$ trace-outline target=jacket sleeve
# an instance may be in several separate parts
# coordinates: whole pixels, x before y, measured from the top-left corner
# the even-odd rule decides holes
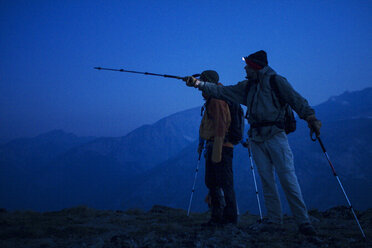
[[[215,98],[236,103],[246,105],[246,93],[247,81],[242,81],[238,83],[239,84],[229,86],[225,86],[217,85],[212,83],[204,82],[199,88],[199,89],[208,95]]]
[[[212,99],[209,104],[208,109],[208,113],[213,122],[214,131],[213,129],[214,136],[214,140],[212,154],[212,162],[216,163],[220,162],[222,158],[222,150],[225,136],[228,130],[231,120],[229,108],[226,102],[220,101],[221,100]]]
[[[306,119],[309,115],[314,115],[315,113],[314,109],[310,107],[307,100],[303,97],[296,91],[293,88],[285,78],[280,76],[276,76],[276,80],[277,86],[281,99],[283,99],[285,103],[288,103],[292,108],[299,116],[302,119]]]
[[[230,115],[229,108],[226,102],[218,100],[212,99],[209,104],[208,107],[208,114],[213,121],[214,132],[214,136],[225,137],[225,135],[228,129],[231,119]]]

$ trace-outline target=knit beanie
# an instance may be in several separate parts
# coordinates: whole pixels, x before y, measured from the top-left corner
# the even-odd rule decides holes
[[[213,83],[218,84],[219,78],[219,76],[217,72],[213,70],[205,70],[207,71],[203,71],[200,76],[200,80],[202,81],[209,82]]]
[[[267,55],[265,51],[261,50],[259,51],[254,53],[244,58],[247,64],[252,68],[256,70],[262,69],[264,67],[268,65]]]

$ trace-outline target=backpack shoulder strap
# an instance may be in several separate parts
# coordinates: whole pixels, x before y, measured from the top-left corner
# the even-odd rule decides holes
[[[284,105],[284,103],[281,97],[279,92],[276,78],[276,74],[270,76],[270,86],[279,100],[280,104],[283,105]]]
[[[270,85],[272,89],[275,93],[277,96],[278,97],[279,97],[278,93],[278,89],[276,81],[276,75],[274,74],[275,75],[271,75],[270,78]]]

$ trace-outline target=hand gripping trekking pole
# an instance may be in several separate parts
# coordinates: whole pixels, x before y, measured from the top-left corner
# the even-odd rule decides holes
[[[180,79],[180,80],[184,79],[184,77],[171,75],[163,74],[153,73],[147,72],[131,71],[133,70],[118,69],[106,68],[98,67],[94,67],[94,69],[101,70],[115,71],[122,72],[132,73],[139,74],[155,76],[158,76],[168,78]],[[193,77],[197,77],[201,75],[199,74],[194,74]]]
[[[263,218],[260,203],[258,192],[258,189],[255,175],[253,163],[251,149],[250,143],[248,137],[246,141],[247,142],[243,142],[242,140],[241,144],[245,147],[249,149],[248,150],[250,161],[250,167],[252,172],[255,188],[257,201],[258,203],[259,212],[260,216],[260,219],[262,222]]]
[[[332,163],[331,163],[330,159],[321,139],[319,138],[321,137],[316,137],[314,140],[311,136],[311,139],[314,141],[318,140],[319,143],[323,151],[330,166],[333,172],[333,173],[337,180],[347,201],[347,202],[352,213],[362,234],[364,238],[365,240],[366,238],[365,234],[361,226],[353,208],[349,199],[339,178]]]
[[[187,216],[189,216],[192,202],[193,196],[195,189],[195,188],[197,177],[198,172],[199,168],[200,162],[202,151],[202,149],[199,153],[199,155],[196,169],[195,174],[194,181],[191,194],[188,208]]]

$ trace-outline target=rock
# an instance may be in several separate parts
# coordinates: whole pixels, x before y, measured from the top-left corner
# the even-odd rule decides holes
[[[320,222],[320,219],[316,218],[312,216],[309,216],[310,222],[312,223],[316,223]]]
[[[330,209],[329,209],[323,213],[323,217],[328,218],[348,219],[352,219],[353,217],[350,208],[349,208],[345,206],[336,206],[338,207],[334,207]]]

